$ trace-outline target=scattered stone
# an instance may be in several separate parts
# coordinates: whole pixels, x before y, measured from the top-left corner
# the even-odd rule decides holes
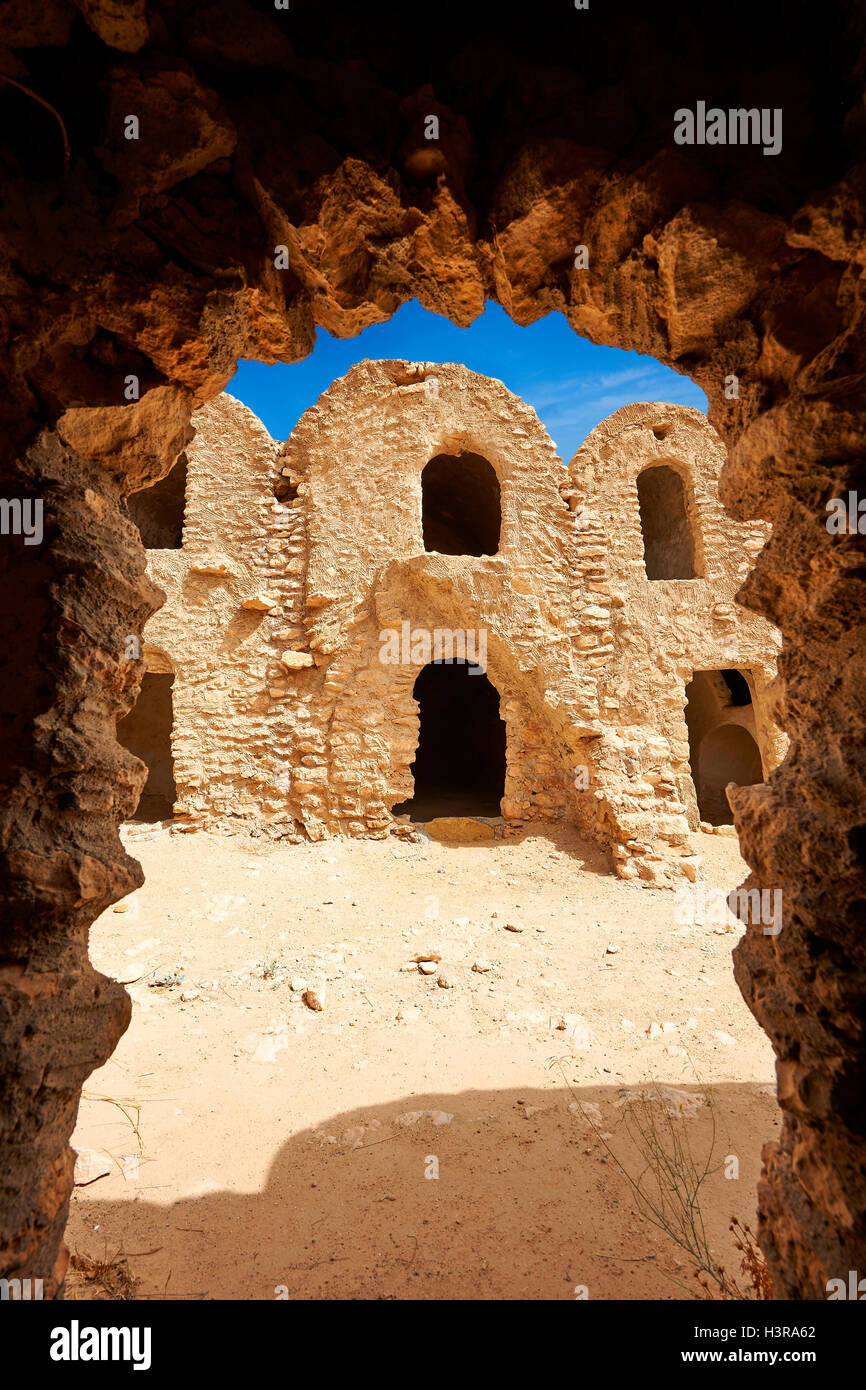
[[[304,977],[300,976],[293,976],[289,982],[289,987],[292,992],[304,994],[308,988],[308,983]]]
[[[569,1105],[569,1111],[581,1118],[586,1119],[590,1124],[601,1125],[602,1121],[602,1116],[600,1108],[596,1103],[590,1102],[571,1102]]]
[[[479,973],[488,973],[492,968],[492,963],[483,958],[479,958],[472,964],[472,971]]]
[[[415,1124],[422,1120],[429,1120],[437,1126],[450,1124],[454,1117],[453,1113],[440,1110],[407,1111],[395,1118],[394,1123],[398,1125],[407,1127]]]
[[[608,943],[606,950],[606,954],[611,955],[619,953],[620,949],[618,945],[612,943]]]
[[[92,1149],[82,1149],[77,1152],[74,1167],[74,1186],[85,1186],[108,1174],[112,1171],[112,1163],[104,1154]]]
[[[118,913],[125,913],[128,909],[128,904],[125,900],[117,903],[113,907],[113,912]]]
[[[444,975],[440,974],[437,979],[437,983],[440,988],[447,989],[451,987],[449,980],[444,976]]]
[[[418,970],[425,975],[432,975],[437,973],[438,967],[437,962],[433,960],[423,960],[418,962]]]
[[[520,923],[505,923],[505,930],[515,933],[519,933],[523,932],[524,928]]]
[[[325,991],[323,986],[307,987],[302,996],[303,1001],[310,1010],[318,1012],[323,1010],[325,998]]]
[[[651,1022],[646,1031],[646,1035],[651,1041],[662,1036],[662,1027],[656,1022]]]
[[[184,972],[181,968],[173,972],[167,972],[161,975],[155,976],[152,980],[148,982],[150,988],[171,988],[181,983],[184,978]]]

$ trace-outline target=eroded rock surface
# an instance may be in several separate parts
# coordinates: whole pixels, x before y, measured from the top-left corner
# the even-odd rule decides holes
[[[35,8],[13,1],[0,14],[3,146],[2,495],[45,502],[43,544],[3,535],[2,854],[8,885],[3,927],[2,1273],[61,1278],[61,1229],[73,1171],[68,1143],[81,1081],[110,1051],[127,1018],[123,992],[89,972],[85,932],[94,915],[137,880],[115,833],[143,778],[114,741],[114,719],[128,708],[143,667],[124,653],[158,602],[120,495],[166,473],[186,441],[187,414],[223,389],[239,357],[296,361],[311,349],[317,324],[343,337],[386,317],[410,297],[466,325],[492,296],[521,324],[557,309],[587,338],[649,353],[689,374],[708,392],[711,421],[730,448],[721,494],[735,516],[775,523],[741,598],[784,633],[779,710],[792,747],[766,788],[736,794],[736,819],[755,883],[784,890],[784,930],[776,937],[751,935],[737,953],[737,978],[778,1052],[784,1138],[767,1160],[760,1232],[779,1295],[823,1297],[826,1280],[866,1264],[862,1165],[864,1056],[863,851],[864,759],[863,563],[860,537],[827,533],[824,502],[864,487],[863,237],[866,217],[861,7],[827,3],[820,21],[733,5],[709,37],[663,5],[571,11],[492,34],[488,18],[438,7],[419,44],[416,14],[403,10],[384,24],[356,5],[330,13],[212,0],[189,6],[50,0]],[[769,159],[757,148],[676,146],[672,113],[719,90],[720,73],[732,102],[784,110],[784,149]],[[435,149],[423,136],[427,113],[441,122]],[[589,248],[588,269],[575,268],[575,246]]]

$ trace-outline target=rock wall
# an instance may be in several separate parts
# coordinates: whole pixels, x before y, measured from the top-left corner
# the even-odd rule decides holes
[[[95,977],[85,955],[88,923],[138,879],[116,836],[144,775],[116,746],[114,720],[128,708],[144,664],[124,654],[158,601],[120,497],[166,474],[189,440],[189,412],[220,393],[239,358],[296,361],[311,349],[317,324],[342,337],[384,319],[409,298],[466,325],[492,296],[521,324],[558,309],[584,337],[650,354],[692,376],[708,393],[711,421],[728,448],[719,497],[735,517],[774,523],[737,600],[783,632],[776,707],[791,746],[766,786],[737,792],[734,814],[753,884],[784,891],[783,930],[774,938],[750,931],[735,953],[737,980],[777,1051],[783,1135],[766,1153],[760,1232],[778,1296],[824,1297],[827,1279],[866,1265],[866,1182],[862,1168],[866,964],[862,939],[865,696],[861,536],[827,532],[825,502],[866,490],[863,301],[866,182],[862,6],[843,0],[779,11],[734,1],[711,33],[683,20],[681,5],[561,7],[542,22],[491,31],[487,12],[441,6],[419,45],[415,15],[404,9],[376,24],[366,7],[337,3],[328,12],[209,0],[189,6],[48,0],[36,9],[9,2],[0,15],[4,178],[0,411],[3,496],[45,502],[45,539],[32,548],[5,534],[0,549],[5,606],[0,633],[2,863],[5,896],[0,982],[2,1035],[0,1272],[59,1280],[71,1169],[69,1143],[81,1081],[111,1050],[128,1017],[121,989]],[[722,80],[730,102],[784,112],[783,149],[769,158],[758,147],[677,145],[672,114],[717,91]],[[423,136],[429,113],[441,122],[435,148]]]

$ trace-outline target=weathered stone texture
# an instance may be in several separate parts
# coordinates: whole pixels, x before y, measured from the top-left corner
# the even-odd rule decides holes
[[[487,10],[441,6],[419,45],[416,17],[401,9],[385,43],[366,7],[336,4],[328,19],[262,3],[118,6],[113,0],[11,4],[0,13],[3,187],[0,344],[3,495],[45,497],[47,538],[42,547],[2,546],[3,861],[9,881],[1,970],[57,976],[77,951],[67,993],[83,1001],[73,1030],[92,1062],[64,1071],[69,1020],[48,1006],[21,1013],[18,986],[4,973],[8,1089],[3,1095],[3,1201],[0,1273],[49,1274],[56,1268],[75,1096],[83,1074],[114,1046],[123,1011],[92,1008],[83,947],[88,922],[132,881],[115,829],[140,786],[141,771],[107,745],[142,667],[117,665],[127,633],[138,631],[157,601],[143,579],[144,557],[114,495],[119,478],[129,492],[166,473],[182,444],[185,415],[223,390],[239,357],[295,362],[312,348],[317,324],[343,336],[386,318],[411,297],[464,324],[490,296],[523,325],[554,309],[590,340],[647,352],[689,374],[708,392],[711,422],[729,449],[719,496],[735,517],[775,523],[740,598],[783,632],[777,708],[791,747],[767,785],[735,795],[742,849],[759,885],[785,888],[784,927],[778,939],[749,934],[737,954],[738,979],[778,1053],[784,1126],[761,1189],[761,1235],[779,1296],[823,1297],[827,1279],[866,1265],[866,1178],[853,1156],[862,1139],[866,981],[862,941],[866,717],[862,537],[827,535],[824,502],[866,487],[863,301],[866,141],[862,88],[865,15],[855,0],[827,0],[821,11],[730,4],[711,34],[664,4],[571,8],[492,33]],[[755,148],[675,146],[672,112],[718,90],[721,73],[731,100],[784,111],[784,150],[770,159]],[[65,448],[52,481],[33,443],[67,414]],[[21,1059],[36,1046],[69,1088],[63,1103]],[[123,143],[124,90],[135,91],[143,140],[136,152]],[[128,373],[141,380],[145,446],[136,452],[137,411],[122,396]],[[443,125],[439,148],[431,153],[421,122],[429,101]],[[159,389],[180,407],[162,423],[149,398]],[[275,245],[290,247],[290,269],[275,269]],[[574,245],[589,246],[589,269],[574,268]],[[136,427],[117,432],[110,412],[120,409]],[[92,430],[72,413],[95,409]]]

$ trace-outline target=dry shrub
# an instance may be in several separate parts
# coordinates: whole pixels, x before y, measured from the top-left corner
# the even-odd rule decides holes
[[[140,1281],[132,1275],[126,1258],[119,1252],[112,1259],[94,1260],[87,1256],[76,1254],[71,1254],[65,1286],[65,1298],[72,1301],[95,1300],[133,1300]]]

